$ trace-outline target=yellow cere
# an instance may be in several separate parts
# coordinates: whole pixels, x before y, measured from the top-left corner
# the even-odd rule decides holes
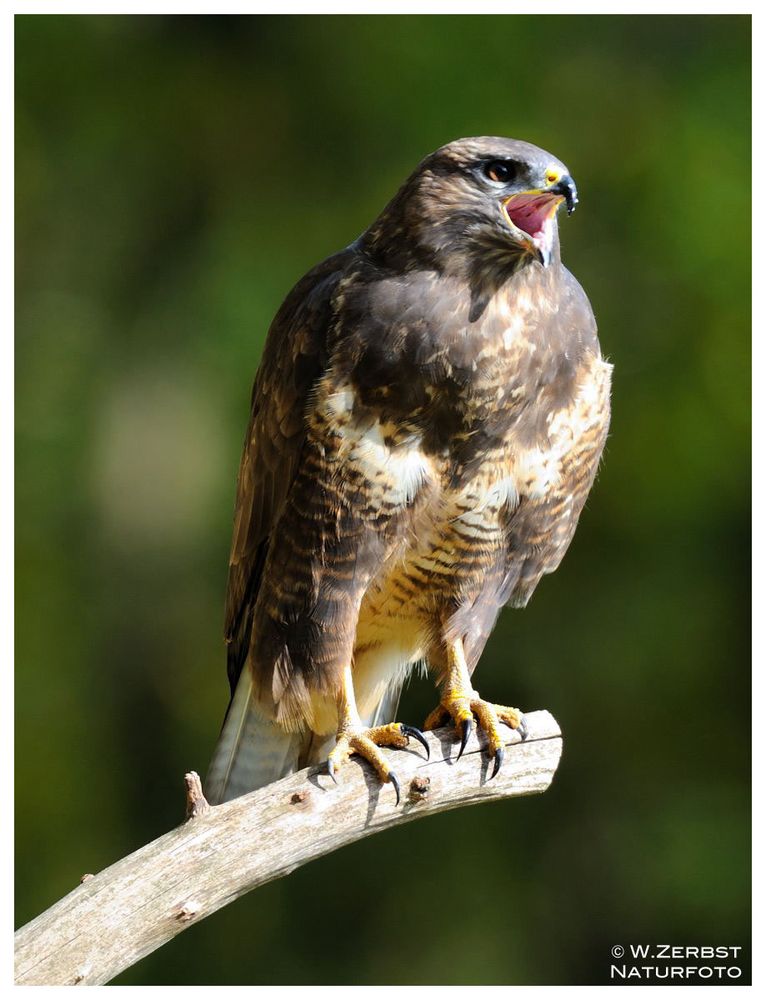
[[[549,185],[553,185],[555,183],[559,180],[561,176],[560,172],[552,168],[547,171],[546,180]]]

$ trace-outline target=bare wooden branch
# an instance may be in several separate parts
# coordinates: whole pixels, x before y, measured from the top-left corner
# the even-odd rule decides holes
[[[16,932],[16,980],[17,984],[81,985],[104,984],[185,929],[258,886],[288,874],[301,865],[356,840],[419,817],[462,806],[543,792],[550,785],[562,752],[560,728],[548,711],[526,714],[529,735],[525,743],[509,729],[505,761],[498,775],[489,781],[490,763],[473,734],[460,761],[453,729],[426,733],[432,757],[427,762],[415,743],[412,752],[391,752],[402,789],[402,804],[397,808],[391,784],[381,786],[369,766],[353,759],[343,768],[338,786],[319,768],[309,768],[224,805],[209,807],[193,772],[186,776],[188,820],[184,824],[79,884],[70,894]]]
[[[203,793],[201,781],[197,772],[191,771],[184,776],[184,780],[186,788],[186,819],[196,818],[208,812],[211,807],[207,801]]]

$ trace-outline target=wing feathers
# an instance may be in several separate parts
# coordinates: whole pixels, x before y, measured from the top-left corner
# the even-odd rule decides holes
[[[247,657],[250,641],[249,631],[271,533],[297,470],[304,441],[304,414],[312,386],[321,373],[332,310],[332,299],[336,286],[352,253],[347,250],[328,259],[303,278],[288,296],[271,326],[252,394],[251,414],[238,477],[226,603],[224,632],[228,646],[228,672],[233,692]]]

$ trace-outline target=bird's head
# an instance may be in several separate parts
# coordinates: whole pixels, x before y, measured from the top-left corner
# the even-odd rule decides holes
[[[577,190],[566,166],[554,156],[527,142],[497,137],[477,137],[457,140],[445,145],[424,159],[364,237],[368,242],[384,251],[393,251],[449,269],[461,266],[515,270],[535,260],[546,268],[557,255],[558,241],[556,214],[563,203],[571,215],[577,204]]]

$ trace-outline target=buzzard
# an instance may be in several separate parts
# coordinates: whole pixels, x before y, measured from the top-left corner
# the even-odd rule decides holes
[[[256,379],[238,480],[225,618],[231,700],[207,779],[207,798],[224,802],[311,763],[327,762],[331,775],[355,752],[400,794],[395,774],[382,747],[404,747],[412,737],[427,745],[419,730],[395,721],[401,687],[414,665],[424,661],[439,687],[440,701],[424,728],[452,719],[463,748],[476,719],[497,772],[503,758],[502,723],[525,733],[521,712],[482,700],[470,679],[502,606],[525,606],[542,575],[556,569],[569,545],[598,466],[609,423],[611,366],[602,359],[592,310],[583,289],[561,263],[556,215],[563,203],[572,214],[578,199],[574,182],[563,162],[529,143],[493,136],[454,140],[425,158],[372,225],[353,243],[313,268],[291,291],[272,322]]]

